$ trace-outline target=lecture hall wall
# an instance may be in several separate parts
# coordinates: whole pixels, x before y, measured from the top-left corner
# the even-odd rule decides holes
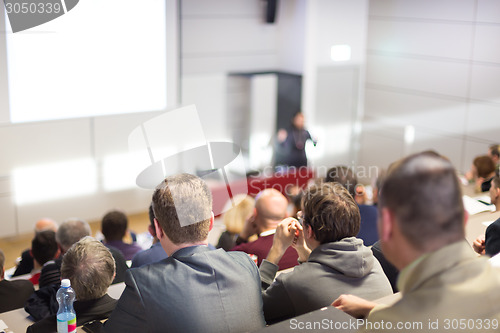
[[[500,30],[500,2],[493,0],[429,0],[423,1],[377,0],[369,3],[365,101],[360,150],[358,156],[361,165],[376,165],[382,167],[405,154],[430,149],[434,149],[449,157],[459,171],[464,172],[468,170],[474,157],[486,154],[489,144],[500,143],[500,45],[498,41]]]
[[[449,157],[460,171],[466,170],[475,154],[486,152],[488,144],[499,141],[500,107],[500,46],[497,42],[500,28],[500,3],[495,0],[434,0],[430,1],[382,0],[371,1],[365,0],[280,0],[276,24],[264,24],[262,0],[182,0],[180,21],[181,33],[181,100],[183,104],[196,103],[207,140],[231,140],[234,130],[230,127],[234,103],[248,103],[244,85],[231,84],[227,73],[280,70],[304,75],[303,109],[307,116],[309,127],[321,136],[320,147],[310,152],[314,166],[337,164],[386,167],[388,163],[408,153],[424,149],[436,149]],[[120,157],[128,152],[127,141],[129,131],[156,113],[143,113],[115,116],[74,119],[0,126],[0,238],[32,231],[33,224],[39,217],[50,216],[59,221],[72,216],[93,220],[98,219],[110,208],[120,208],[129,213],[144,211],[149,203],[151,192],[132,187],[110,190],[106,185],[106,174],[120,171]],[[18,204],[13,188],[13,173],[16,169],[84,159],[89,160],[95,172],[90,175],[97,186],[92,193],[25,204]],[[345,63],[334,63],[328,58],[331,44],[351,44],[352,59]],[[89,175],[83,170],[74,170],[65,186],[79,186]],[[264,94],[256,99],[273,98]],[[325,126],[331,130],[321,132]]]

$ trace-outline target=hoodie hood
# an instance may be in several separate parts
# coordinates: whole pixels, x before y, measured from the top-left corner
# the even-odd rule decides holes
[[[355,237],[348,237],[336,242],[326,243],[321,245],[312,251],[307,262],[315,262],[327,266],[340,272],[346,276],[360,278],[370,273],[374,264],[374,258],[371,249],[363,245],[363,241]]]

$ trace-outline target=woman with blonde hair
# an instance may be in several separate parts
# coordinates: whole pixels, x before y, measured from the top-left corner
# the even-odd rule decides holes
[[[231,250],[236,245],[235,242],[239,234],[242,230],[245,222],[252,214],[255,206],[255,200],[251,197],[245,194],[238,194],[226,203],[224,211],[223,219],[226,229],[221,235],[216,248],[222,248],[227,251]],[[226,211],[227,208],[231,206],[233,201],[237,203],[236,205]]]

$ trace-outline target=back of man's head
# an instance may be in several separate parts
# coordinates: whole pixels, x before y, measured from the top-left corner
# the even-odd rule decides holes
[[[210,227],[210,221],[212,214],[212,195],[207,185],[201,178],[188,174],[181,174],[168,177],[157,186],[152,198],[154,215],[163,231],[174,244],[193,243],[206,240]]]
[[[35,225],[35,233],[40,232],[46,230],[51,230],[55,232],[56,232],[58,227],[57,223],[53,220],[49,218],[43,218],[39,220],[38,220]]]
[[[47,230],[36,233],[32,241],[31,248],[31,252],[35,260],[41,265],[45,264],[48,261],[54,259],[55,256],[58,250],[58,246],[56,240],[55,232],[51,230]]]
[[[91,237],[84,237],[73,245],[66,253],[63,258],[61,269],[61,277],[69,279],[79,301],[91,300],[99,298],[105,295],[109,286],[112,282],[115,274],[115,262],[110,252],[102,243]]]
[[[56,235],[56,239],[60,246],[63,253],[67,251],[73,244],[79,241],[83,237],[91,235],[91,230],[89,225],[86,221],[75,218],[70,218],[63,222],[57,231]]]
[[[393,164],[389,169],[381,190],[379,204],[381,208],[388,208],[394,215],[403,235],[414,248],[424,252],[431,251],[465,238],[464,226],[464,208],[462,199],[461,190],[455,170],[449,160],[433,152],[425,152],[409,156]]]
[[[128,226],[128,219],[126,215],[122,212],[117,210],[113,210],[105,214],[101,222],[101,230],[107,242],[108,241],[118,241],[123,239],[126,233]]]
[[[353,237],[358,234],[360,227],[360,216],[359,209],[356,203],[345,187],[338,183],[327,182],[325,183],[311,186],[305,192],[302,199],[303,213],[303,221],[304,225],[310,225],[315,235],[316,240],[322,244],[330,242],[335,242],[347,237]]]
[[[283,194],[275,189],[272,188],[261,191],[256,197],[255,206],[257,212],[256,223],[261,230],[259,232],[275,229],[282,220],[287,217],[288,200]]]
[[[324,182],[333,182],[338,183],[348,190],[349,194],[353,197],[355,196],[355,188],[357,184],[357,178],[352,170],[345,166],[336,166],[329,169],[325,178]]]

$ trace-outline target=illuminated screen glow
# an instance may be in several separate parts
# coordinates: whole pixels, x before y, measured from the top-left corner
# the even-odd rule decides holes
[[[165,110],[171,101],[167,101],[167,35],[166,4],[165,0],[85,0],[79,2],[75,8],[58,18],[49,22],[22,32],[6,34],[7,44],[7,64],[11,123],[128,113],[133,112]],[[11,31],[9,21],[6,17],[7,31]]]

